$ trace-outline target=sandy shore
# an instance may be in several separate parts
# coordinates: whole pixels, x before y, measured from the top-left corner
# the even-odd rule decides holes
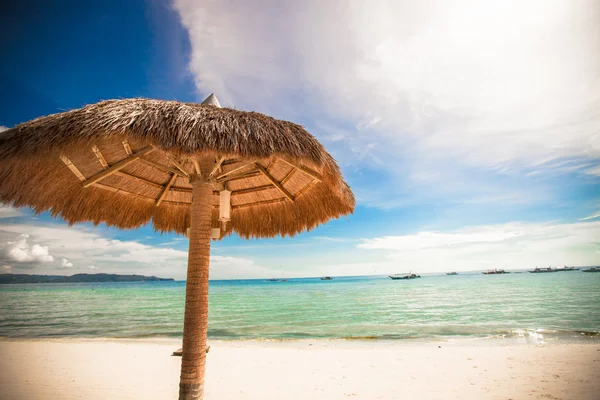
[[[211,342],[207,376],[206,399],[441,399],[541,399],[598,400],[600,395],[600,344],[594,343],[538,345],[530,344],[503,344],[499,342],[394,342],[380,343],[337,341],[301,341],[297,342]],[[1,340],[0,345],[0,399],[175,399],[177,393],[180,358],[169,355],[180,345],[178,340],[151,341],[141,340]]]

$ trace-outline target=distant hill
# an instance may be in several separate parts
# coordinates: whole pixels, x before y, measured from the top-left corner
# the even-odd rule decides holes
[[[65,283],[88,282],[125,282],[148,281],[175,281],[171,278],[160,278],[153,276],[131,275],[105,274],[107,273],[91,274],[87,274],[77,274],[69,276],[53,275],[40,275],[18,274],[0,274],[0,284],[40,283]]]

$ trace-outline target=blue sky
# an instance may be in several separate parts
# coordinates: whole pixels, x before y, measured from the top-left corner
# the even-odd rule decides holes
[[[355,213],[295,237],[245,241],[234,236],[213,244],[212,278],[381,274],[406,271],[437,272],[497,268],[529,268],[538,265],[587,265],[600,263],[600,42],[600,1],[506,1],[496,5],[467,0],[408,2],[385,1],[365,2],[202,2],[177,0],[173,1],[126,1],[57,2],[53,6],[30,1],[8,2],[0,18],[6,34],[0,39],[3,62],[0,71],[0,126],[9,127],[39,116],[76,108],[105,99],[135,97],[200,101],[214,91],[224,106],[263,112],[304,125],[335,156],[358,199]],[[0,266],[3,272],[69,274],[83,272],[139,273],[180,278],[185,277],[187,239],[173,235],[157,235],[148,226],[131,232],[85,225],[70,227],[58,220],[5,206],[0,209]]]

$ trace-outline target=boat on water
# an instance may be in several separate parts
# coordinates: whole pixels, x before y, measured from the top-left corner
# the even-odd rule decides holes
[[[400,274],[390,275],[389,278],[391,278],[393,280],[406,280],[420,278],[420,275],[418,275],[411,273],[407,273],[409,274]]]
[[[333,278],[329,276],[325,276],[327,277],[322,277],[319,279],[324,280],[332,280]]]
[[[506,274],[511,273],[501,269],[490,269],[487,271],[482,273],[487,275],[494,274]]]
[[[270,278],[272,279],[269,279],[266,281],[273,282],[280,280],[277,278]]]
[[[592,268],[583,269],[582,272],[600,272],[600,267],[590,267]]]
[[[458,273],[453,271],[451,272],[446,273],[446,275],[458,275]]]
[[[576,267],[571,267],[563,266],[565,267],[555,269],[559,272],[566,271],[575,271],[581,269]]]
[[[547,273],[558,272],[558,270],[557,269],[553,269],[549,267],[537,267],[533,270],[528,271],[531,273]]]

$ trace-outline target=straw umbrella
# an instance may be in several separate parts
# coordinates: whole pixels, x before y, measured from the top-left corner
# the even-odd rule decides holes
[[[208,291],[210,240],[221,238],[234,232],[244,238],[291,236],[337,217],[351,213],[355,204],[353,194],[343,179],[335,161],[315,138],[300,126],[257,113],[221,108],[215,96],[211,95],[201,104],[143,99],[108,100],[71,111],[38,118],[0,133],[0,201],[17,206],[30,206],[37,212],[49,211],[53,217],[61,217],[71,224],[82,222],[103,223],[123,229],[137,228],[151,221],[156,231],[189,235],[189,250],[179,399],[203,398],[208,317]]]

